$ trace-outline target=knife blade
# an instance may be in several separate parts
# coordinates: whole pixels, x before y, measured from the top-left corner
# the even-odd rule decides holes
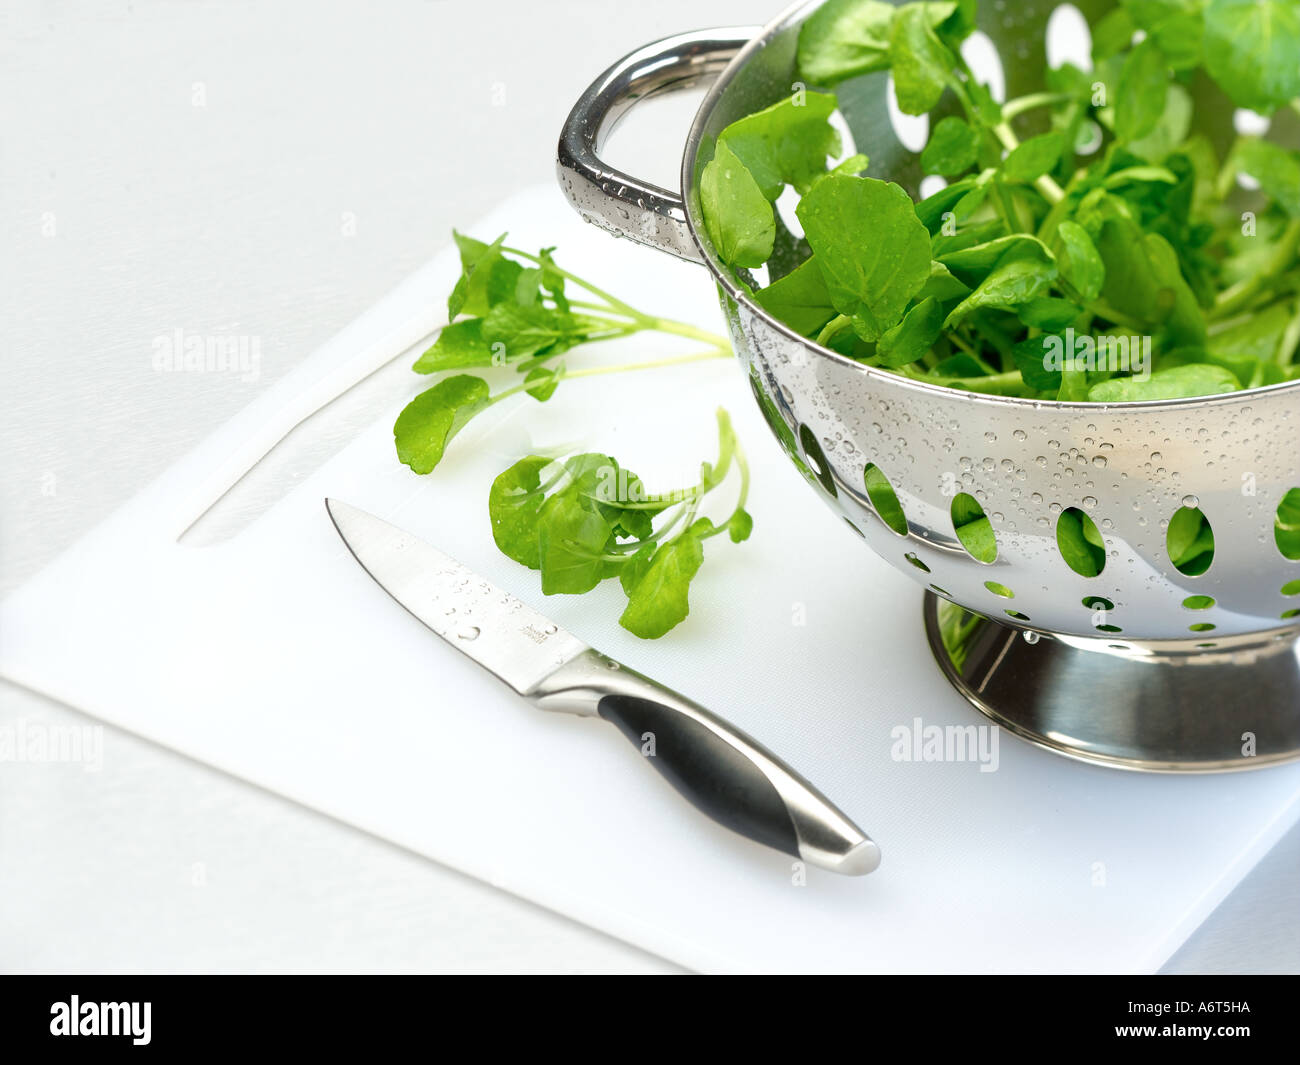
[[[499,589],[420,538],[347,503],[326,498],[326,508],[335,528],[359,564],[391,597],[419,621],[539,708],[608,720],[648,757],[653,766],[680,794],[713,820],[748,838],[821,868],[848,875],[864,875],[880,865],[879,846],[808,782],[757,741],[692,701],[592,648],[510,594]]]

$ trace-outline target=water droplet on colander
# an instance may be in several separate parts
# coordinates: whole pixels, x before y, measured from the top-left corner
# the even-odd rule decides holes
[[[1048,508],[1051,513],[1055,514],[1059,513],[1062,509],[1061,504],[1057,502],[1050,503]]]
[[[995,468],[995,461],[990,457],[985,457],[981,463],[983,469],[988,472],[992,472]]]
[[[1159,463],[1162,459],[1162,454],[1157,451],[1153,451],[1150,456],[1152,463]]]
[[[1114,523],[1112,519],[1108,518],[1104,518],[1101,523],[1102,529],[1111,530],[1114,528]]]
[[[1106,457],[1099,455],[1093,457],[1092,461],[1092,465],[1097,468],[1106,468],[1108,463]]]
[[[1018,441],[1026,441],[1027,435],[1024,430],[1016,429],[1013,433],[1013,438]]]
[[[549,624],[545,626],[543,631],[548,635],[554,634],[558,631],[558,627],[554,624]]]
[[[456,614],[456,609],[453,605],[446,608],[444,613],[448,616]]]
[[[990,431],[986,431],[984,435],[987,442],[996,442],[997,438],[996,433]]]
[[[462,640],[467,641],[474,641],[480,634],[480,628],[471,625],[464,627],[457,632],[457,637]]]
[[[962,470],[970,470],[972,463],[972,458],[965,456],[959,457],[959,465]]]
[[[1032,645],[1040,641],[1040,634],[1036,632],[1025,630],[1022,635],[1025,642]]]
[[[1199,500],[1197,496],[1193,494],[1187,494],[1181,500],[1182,506],[1189,508],[1195,508],[1199,506]]]
[[[1048,461],[1046,457],[1040,455],[1035,458],[1035,463],[1040,467],[1044,468],[1048,465]]]
[[[1040,504],[1043,502],[1043,498],[1041,494],[1037,492],[1031,493],[1031,501],[1035,504]]]

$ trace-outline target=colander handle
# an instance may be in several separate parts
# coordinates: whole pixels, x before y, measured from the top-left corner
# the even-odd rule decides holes
[[[692,262],[704,262],[688,227],[683,196],[634,177],[604,163],[598,154],[611,130],[635,103],[650,96],[692,87],[719,74],[741,48],[761,31],[761,27],[732,27],[698,31],[666,38],[634,51],[610,67],[583,92],[564,124],[557,149],[557,172],[564,194],[583,219],[608,231]]]

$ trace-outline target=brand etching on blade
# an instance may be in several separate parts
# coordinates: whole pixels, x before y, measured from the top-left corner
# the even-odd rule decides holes
[[[520,632],[535,643],[539,645],[544,643],[547,639],[550,633],[541,629],[534,625],[529,624],[522,627]]]

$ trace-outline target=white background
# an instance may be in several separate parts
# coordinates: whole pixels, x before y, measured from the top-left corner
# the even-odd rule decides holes
[[[1,396],[0,592],[12,589],[443,246],[453,225],[468,225],[515,189],[551,178],[555,136],[572,100],[599,70],[633,47],[683,29],[763,21],[776,10],[741,0],[666,0],[635,8],[586,0],[482,4],[459,0],[243,3],[8,3],[0,14],[0,392]],[[9,971],[428,971],[674,971],[674,966],[110,728],[99,773],[58,765],[0,765],[0,968]],[[1300,828],[1281,843],[1169,965],[1178,972],[1300,969]],[[151,341],[174,331],[257,335],[261,344],[260,379],[154,372]],[[664,107],[616,146],[618,160],[671,185],[688,105]],[[0,725],[24,719],[87,724],[89,719],[6,685],[0,689]]]

